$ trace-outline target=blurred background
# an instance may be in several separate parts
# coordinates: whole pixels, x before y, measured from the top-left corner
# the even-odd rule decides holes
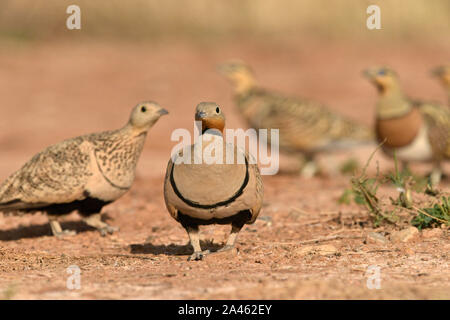
[[[121,1],[117,0],[1,0],[0,9],[0,181],[16,169],[33,154],[50,144],[76,135],[120,127],[127,121],[130,109],[141,100],[155,100],[172,112],[169,118],[163,118],[151,132],[139,170],[139,175],[161,175],[171,148],[176,143],[169,140],[172,129],[182,127],[192,129],[193,110],[198,101],[215,100],[224,107],[230,128],[246,127],[234,108],[231,86],[215,70],[216,64],[231,58],[243,59],[252,66],[261,85],[290,95],[310,98],[323,102],[330,108],[368,125],[372,124],[376,91],[360,74],[368,66],[386,64],[397,70],[406,92],[415,97],[446,102],[445,92],[429,74],[430,68],[450,61],[450,0],[383,1],[343,0],[138,0]],[[73,3],[81,7],[81,30],[66,29],[67,7]],[[381,30],[367,30],[367,6],[375,4],[381,8]],[[351,155],[365,159],[368,154],[355,149]]]
[[[371,41],[375,39],[392,41],[405,40],[444,40],[449,27],[450,9],[450,1],[442,0],[427,1],[423,0],[374,1],[358,0],[343,1],[339,0],[231,0],[226,1],[216,0],[131,0],[127,1],[115,0],[34,0],[2,0],[0,16],[1,38],[19,41],[58,39],[90,38],[98,40],[140,40],[151,41],[173,39],[180,40],[216,42],[237,38],[259,38],[265,41],[272,41],[291,36],[299,38],[306,37],[319,38],[323,40],[339,40],[346,39]],[[83,21],[83,31],[76,35],[64,28],[66,18],[65,11],[70,4],[76,4],[82,9]],[[369,35],[365,26],[367,7],[372,4],[378,5],[382,12],[383,31],[376,32],[367,39]]]

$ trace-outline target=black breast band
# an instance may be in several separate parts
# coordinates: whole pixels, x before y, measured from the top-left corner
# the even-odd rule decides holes
[[[246,173],[243,183],[237,192],[233,196],[228,199],[224,201],[218,202],[214,204],[201,204],[187,199],[182,195],[178,189],[174,180],[173,173],[175,165],[173,162],[170,174],[170,182],[173,189],[176,195],[185,203],[192,207],[204,209],[211,209],[216,208],[221,206],[225,206],[231,203],[235,200],[240,196],[241,196],[244,190],[248,183],[249,179],[248,162],[247,157],[245,157]]]

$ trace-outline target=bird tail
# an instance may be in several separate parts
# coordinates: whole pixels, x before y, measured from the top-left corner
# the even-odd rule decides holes
[[[25,210],[35,210],[48,206],[48,204],[42,203],[30,203],[24,202],[20,200],[15,200],[7,202],[3,203],[0,203],[0,211],[6,211]]]
[[[23,202],[19,200],[15,200],[8,202],[4,203],[0,203],[0,212],[1,212],[6,215],[22,215],[28,213],[34,213],[40,211],[43,207],[44,209],[45,205],[41,203],[32,204]]]

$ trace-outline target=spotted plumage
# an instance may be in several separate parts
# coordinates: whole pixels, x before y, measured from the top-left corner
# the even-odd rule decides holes
[[[311,160],[317,152],[350,147],[374,141],[373,132],[368,128],[329,110],[320,103],[306,99],[290,97],[259,87],[249,67],[240,61],[231,61],[220,66],[219,70],[232,82],[235,88],[235,101],[239,111],[247,121],[249,126],[258,129],[279,129],[279,145],[281,150],[289,153],[298,152],[305,154]]]
[[[148,130],[166,111],[153,102],[139,103],[133,110],[129,122],[122,128],[117,130],[91,134],[69,139],[49,147],[37,154],[20,169],[4,181],[0,186],[0,211],[9,214],[20,214],[40,211],[48,214],[54,235],[74,234],[73,232],[63,231],[57,221],[58,217],[76,210],[83,216],[88,224],[99,229],[101,233],[112,232],[116,229],[99,220],[102,207],[116,200],[129,190],[134,180],[137,162],[143,148],[146,136]]]

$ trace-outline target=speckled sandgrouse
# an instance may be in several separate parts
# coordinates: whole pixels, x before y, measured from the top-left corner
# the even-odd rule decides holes
[[[368,128],[331,111],[321,104],[307,99],[289,97],[257,86],[253,73],[247,65],[240,61],[231,61],[218,66],[219,72],[226,76],[234,86],[235,92],[235,101],[240,112],[248,122],[249,126],[258,129],[279,129],[279,142],[280,150],[289,153],[303,153],[309,161],[302,171],[302,176],[310,176],[315,173],[314,156],[318,152],[355,146],[360,144],[374,142],[373,132]]]
[[[431,176],[431,184],[437,184],[440,180],[441,175],[440,162],[450,158],[450,113],[449,109],[436,103],[410,100],[403,92],[400,86],[397,75],[392,69],[385,67],[376,67],[365,71],[365,74],[376,87],[380,96],[376,105],[376,134],[379,142],[385,141],[382,147],[385,153],[392,156],[395,150],[397,158],[406,166],[409,161],[426,161],[433,162],[434,166]]]
[[[133,108],[129,121],[123,128],[117,130],[91,134],[73,138],[51,146],[36,155],[21,168],[0,185],[0,211],[9,214],[33,213],[39,211],[47,213],[52,231],[55,236],[71,235],[74,231],[62,230],[58,220],[60,216],[77,210],[87,224],[98,229],[102,235],[114,232],[117,228],[110,226],[101,220],[101,211],[102,207],[116,200],[129,190],[134,180],[136,164],[143,148],[147,132],[161,116],[169,113],[154,102],[143,102]]]
[[[178,221],[187,230],[194,252],[188,260],[200,260],[210,251],[202,251],[199,240],[199,225],[220,224],[232,224],[231,233],[226,244],[220,251],[228,250],[234,247],[238,233],[244,225],[254,223],[261,209],[263,198],[263,185],[257,165],[250,161],[249,154],[233,145],[224,142],[223,131],[225,124],[225,117],[220,107],[215,102],[203,102],[196,107],[195,119],[202,124],[201,137],[195,144],[188,146],[173,155],[168,164],[165,178],[164,191],[166,206],[172,217]],[[236,160],[232,163],[226,162],[227,153],[232,154]],[[207,158],[209,150],[216,150],[210,154],[215,154],[219,157],[211,160]],[[179,161],[185,157],[188,161]],[[241,157],[242,163],[237,161]],[[198,158],[202,161],[193,161]],[[223,150],[222,155],[219,150]]]

